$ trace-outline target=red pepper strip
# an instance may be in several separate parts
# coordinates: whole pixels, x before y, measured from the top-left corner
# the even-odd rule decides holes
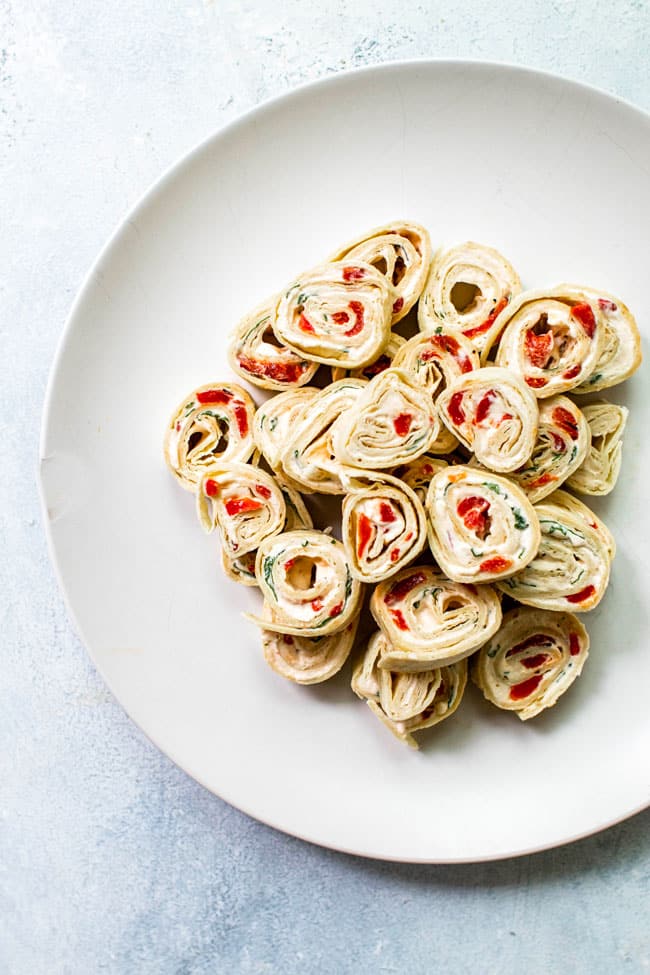
[[[470,339],[487,331],[488,331],[500,313],[508,304],[510,297],[509,295],[500,300],[490,313],[483,323],[474,327],[463,331],[463,334]]]
[[[575,441],[578,437],[578,425],[576,419],[570,411],[562,407],[556,407],[552,412],[552,419],[559,428],[563,430]]]
[[[387,369],[391,364],[391,360],[389,356],[383,353],[375,362],[370,364],[363,369],[363,375],[369,378],[371,378]]]
[[[237,401],[234,406],[234,412],[239,431],[242,437],[246,436],[248,432],[248,415],[245,406]]]
[[[477,496],[469,496],[462,499],[457,506],[457,513],[463,520],[465,526],[468,530],[473,532],[482,539],[485,537],[487,526],[488,513],[490,508],[489,502],[484,498]]]
[[[225,504],[225,508],[228,515],[233,516],[258,510],[263,507],[262,503],[251,498],[231,498],[226,500]]]
[[[270,499],[272,491],[267,487],[261,484],[255,484],[255,490],[257,494],[266,499]]]
[[[612,301],[608,299],[600,298],[599,297],[598,302],[599,307],[603,310],[612,312],[616,311],[618,306]]]
[[[307,318],[302,314],[301,314],[298,321],[298,327],[304,332],[314,334],[315,332],[314,328]]]
[[[400,556],[400,552],[398,548],[396,548],[391,551],[390,555],[390,559],[392,563],[394,563],[398,561]]]
[[[210,497],[213,497],[219,494],[220,489],[218,483],[211,479],[207,479],[204,486],[205,494]]]
[[[228,404],[233,398],[233,394],[225,390],[219,389],[212,389],[196,393],[196,397],[198,402],[202,404]]]
[[[509,694],[510,700],[522,700],[526,698],[536,690],[542,679],[543,675],[535,675],[511,687]]]
[[[399,610],[390,610],[391,615],[395,623],[400,630],[404,631],[408,631],[409,629],[408,625],[405,620],[402,612],[398,609]]]
[[[332,607],[328,615],[331,619],[341,614],[343,607],[343,603],[341,602]]]
[[[394,303],[392,309],[392,313],[395,314],[399,313],[402,309],[404,304],[404,300],[400,296]]]
[[[426,581],[426,577],[423,573],[418,572],[401,580],[393,585],[384,598],[384,603],[388,606],[394,605],[402,599],[414,588]]]
[[[303,361],[294,363],[288,362],[269,362],[259,361],[244,355],[239,355],[238,361],[241,368],[250,374],[262,378],[268,378],[280,382],[293,383],[298,381],[305,370],[309,367],[308,363]]]
[[[580,323],[590,339],[593,338],[596,327],[596,320],[591,306],[587,303],[581,303],[574,306],[571,310],[570,315]]]
[[[457,426],[462,425],[465,421],[465,415],[461,405],[464,395],[463,391],[458,391],[451,396],[448,408],[449,415],[453,423]]]
[[[392,507],[389,503],[385,502],[380,502],[380,516],[383,523],[392,523],[396,521],[397,517]]]
[[[548,379],[541,377],[529,377],[525,377],[525,381],[529,387],[534,388],[541,388],[548,384]]]
[[[566,596],[567,601],[574,604],[580,603],[585,601],[595,594],[596,591],[594,585],[589,585],[577,593]]]
[[[412,415],[407,413],[401,413],[393,420],[393,424],[396,434],[401,437],[405,437],[408,435],[413,419]]]
[[[347,312],[343,311],[344,312],[337,312],[332,315],[333,321],[337,324],[346,324],[349,320],[349,316]]]
[[[491,403],[496,400],[496,394],[494,390],[488,390],[478,403],[475,418],[475,423],[479,424],[484,421],[487,416],[488,415]]]
[[[499,556],[495,556],[484,561],[480,564],[479,569],[482,572],[502,572],[510,569],[512,565],[512,560]]]
[[[353,326],[343,334],[349,337],[359,334],[362,330],[364,326],[364,309],[362,303],[358,301],[351,301],[348,306],[355,317],[355,322]]]
[[[362,268],[351,266],[347,266],[343,268],[342,276],[345,282],[350,282],[359,281],[364,278],[366,273],[364,269]]]
[[[546,473],[531,481],[527,482],[526,487],[530,489],[541,487],[554,481],[558,479],[556,476],[549,473]]]
[[[365,514],[360,513],[357,524],[357,553],[359,558],[362,558],[373,534],[373,523]]]
[[[562,374],[562,378],[568,380],[575,378],[580,374],[582,368],[582,364],[577,364],[567,370]]]
[[[311,603],[311,607],[314,612],[319,612],[322,610],[323,606],[322,600],[319,598],[315,598]]]
[[[544,368],[553,349],[554,341],[553,332],[550,330],[537,336],[532,330],[528,330],[525,334],[524,345],[524,352],[529,362],[534,366],[540,368]]]
[[[571,632],[569,639],[570,651],[570,655],[573,656],[579,655],[581,648],[579,639],[577,634]]]
[[[552,639],[547,635],[540,632],[529,637],[517,644],[507,651],[505,656],[509,657],[533,647],[552,646]]]
[[[550,659],[548,654],[544,653],[540,653],[529,657],[524,658],[519,662],[527,669],[533,670],[542,666]]]

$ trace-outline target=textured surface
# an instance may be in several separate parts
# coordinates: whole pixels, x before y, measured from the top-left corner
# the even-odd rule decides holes
[[[0,214],[0,325],[5,369],[0,390],[0,543],[0,615],[3,625],[0,724],[4,746],[0,760],[0,971],[10,973],[245,973],[416,972],[447,968],[455,972],[641,972],[650,969],[650,939],[645,915],[650,885],[649,813],[568,848],[501,864],[436,868],[371,863],[317,849],[258,825],[202,790],[160,755],[130,723],[100,681],[71,630],[48,563],[34,482],[40,412],[47,374],[65,316],[86,269],[113,226],[161,170],[214,129],[267,96],[342,68],[394,58],[418,56],[466,56],[517,61],[590,81],[650,109],[647,69],[650,12],[643,0],[620,0],[595,5],[588,0],[555,0],[536,12],[513,0],[464,4],[355,3],[342,10],[325,3],[143,2],[0,0]]]

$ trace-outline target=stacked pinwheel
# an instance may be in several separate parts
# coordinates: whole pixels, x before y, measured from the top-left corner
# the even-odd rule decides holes
[[[579,616],[599,604],[608,584],[616,544],[605,524],[561,485],[588,496],[609,494],[619,475],[626,408],[582,398],[627,380],[641,363],[640,337],[633,316],[617,296],[572,284],[524,292],[511,264],[492,248],[469,242],[432,255],[428,231],[415,223],[395,222],[357,238],[261,305],[237,325],[229,343],[229,361],[239,377],[274,394],[257,408],[246,390],[234,382],[204,384],[185,398],[172,417],[164,437],[166,462],[183,487],[195,493],[199,520],[206,531],[219,530],[224,571],[232,580],[261,589],[263,607],[249,618],[261,629],[264,658],[279,675],[304,685],[328,680],[339,671],[355,646],[366,589],[375,632],[365,640],[353,670],[352,689],[398,738],[417,748],[413,734],[452,715],[463,698],[470,659],[472,677],[488,700],[525,720],[552,706],[582,671],[590,641]],[[304,496],[342,497],[340,539],[329,525],[316,528]]]

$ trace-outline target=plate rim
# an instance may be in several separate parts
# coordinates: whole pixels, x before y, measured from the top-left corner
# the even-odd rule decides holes
[[[558,73],[503,60],[419,57],[387,60],[337,71],[293,86],[254,105],[201,139],[164,169],[117,220],[81,281],[58,339],[48,375],[42,406],[39,436],[37,483],[41,517],[50,563],[72,628],[100,677],[121,709],[145,737],[181,771],[219,799],[251,818],[284,834],[321,848],[365,859],[399,863],[450,865],[502,861],[555,849],[585,839],[635,816],[650,807],[650,795],[641,803],[613,818],[608,817],[586,829],[564,838],[508,851],[463,857],[420,857],[354,850],[344,845],[320,840],[301,831],[292,830],[258,814],[218,792],[185,762],[181,763],[169,749],[162,747],[140,723],[120,699],[85,636],[71,604],[62,575],[50,526],[43,467],[48,458],[47,444],[53,399],[63,358],[80,310],[100,268],[119,244],[124,231],[178,176],[215,143],[279,104],[286,103],[307,93],[333,87],[357,76],[413,67],[495,69],[563,84],[632,111],[646,124],[650,124],[650,112],[636,104],[599,86]]]

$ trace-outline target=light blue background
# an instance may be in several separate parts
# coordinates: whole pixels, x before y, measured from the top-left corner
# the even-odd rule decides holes
[[[364,861],[318,849],[259,825],[201,789],[159,753],[129,721],[104,687],[71,629],[48,562],[35,487],[38,429],[47,374],[69,306],[91,261],[113,227],[162,169],[211,132],[257,102],[301,82],[357,65],[413,56],[463,56],[519,62],[587,80],[650,109],[650,8],[646,0],[548,0],[540,5],[514,0],[432,3],[306,0],[224,0],[0,0],[0,632],[2,671],[0,682],[0,972],[7,975],[279,973],[499,973],[606,975],[649,971],[650,812],[572,847],[492,865],[445,867],[403,866]]]

